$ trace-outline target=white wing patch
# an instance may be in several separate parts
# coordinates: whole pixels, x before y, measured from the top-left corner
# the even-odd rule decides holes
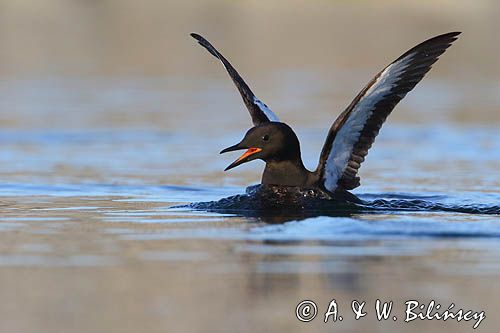
[[[266,104],[265,104],[256,97],[254,95],[253,99],[253,103],[258,106],[258,107],[266,116],[270,121],[275,122],[279,122],[279,118],[268,108]]]
[[[409,65],[414,55],[415,54],[411,54],[406,57],[390,65],[383,70],[377,79],[354,107],[348,118],[338,132],[334,140],[326,162],[324,178],[324,184],[327,189],[333,192],[337,188],[337,183],[342,176],[347,165],[354,147],[366,123],[372,114],[376,104],[389,94],[400,76]]]

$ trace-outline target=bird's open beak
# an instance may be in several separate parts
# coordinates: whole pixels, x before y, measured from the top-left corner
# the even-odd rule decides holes
[[[263,150],[261,148],[257,148],[251,147],[250,148],[241,146],[240,143],[233,146],[227,148],[221,151],[220,154],[233,151],[244,149],[247,149],[247,151],[235,161],[228,166],[224,171],[230,170],[231,169],[239,165],[249,161],[251,156]]]

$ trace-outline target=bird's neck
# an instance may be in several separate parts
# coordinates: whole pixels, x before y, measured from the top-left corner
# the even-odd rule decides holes
[[[300,158],[292,160],[272,161],[267,161],[265,169],[262,178],[262,184],[271,185],[298,186],[306,187],[310,185],[312,173],[305,168]]]

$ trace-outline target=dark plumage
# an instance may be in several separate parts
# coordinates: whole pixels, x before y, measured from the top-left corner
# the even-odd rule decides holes
[[[227,170],[255,159],[262,159],[267,163],[262,178],[263,185],[290,186],[317,189],[348,200],[355,200],[354,196],[346,191],[360,186],[358,171],[385,120],[400,100],[415,87],[449,46],[456,40],[460,32],[452,32],[429,39],[406,52],[376,75],[363,89],[333,123],[330,129],[321,153],[317,169],[313,172],[306,169],[301,159],[300,144],[298,138],[289,126],[279,121],[269,108],[256,97],[232,65],[205,39],[197,34],[191,34],[201,45],[222,62],[238,89],[249,111],[255,127],[251,128],[240,143],[225,149],[221,153],[248,148],[246,153],[225,169]]]

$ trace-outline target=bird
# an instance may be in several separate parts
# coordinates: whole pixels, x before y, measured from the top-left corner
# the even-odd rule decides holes
[[[423,78],[442,54],[457,40],[461,32],[449,32],[426,40],[407,51],[375,75],[331,125],[321,151],[317,168],[313,171],[307,170],[302,160],[299,139],[291,127],[280,120],[265,103],[258,99],[230,62],[206,39],[197,33],[190,34],[197,42],[222,63],[237,88],[250,115],[254,126],[248,130],[240,142],[222,150],[220,154],[240,150],[247,151],[227,167],[226,171],[253,160],[259,159],[265,161],[265,167],[260,184],[284,190],[288,188],[313,189],[330,194],[332,198],[356,202],[360,199],[349,191],[360,186],[359,169],[387,117],[395,107]]]

